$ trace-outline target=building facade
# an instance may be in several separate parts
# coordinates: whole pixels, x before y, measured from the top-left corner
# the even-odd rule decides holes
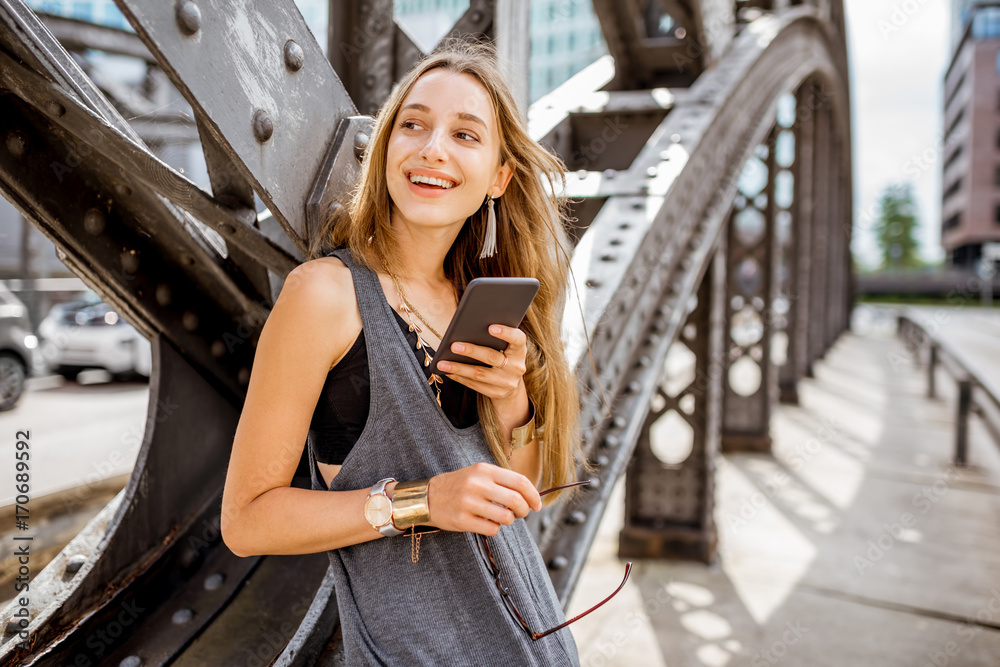
[[[530,13],[529,102],[533,102],[543,95],[551,91],[607,52],[598,20],[594,15],[591,0],[532,0]],[[397,20],[405,26],[420,47],[426,51],[431,49],[468,7],[468,0],[395,0],[394,10]]]
[[[943,151],[941,240],[950,264],[957,267],[976,268],[982,255],[983,243],[1000,242],[1000,3],[953,2],[953,19],[959,27],[952,51],[952,56],[944,78]]]

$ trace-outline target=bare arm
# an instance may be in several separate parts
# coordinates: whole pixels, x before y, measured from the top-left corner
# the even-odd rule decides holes
[[[347,352],[360,330],[360,316],[349,270],[338,262],[314,260],[297,267],[289,275],[259,338],[245,404],[237,427],[223,494],[221,531],[225,543],[236,555],[315,553],[384,537],[366,521],[363,511],[369,488],[341,491],[301,489],[290,486],[329,367]],[[447,530],[480,532],[491,536],[542,503],[525,476],[496,466],[478,464],[432,477],[430,488],[431,524]],[[395,484],[386,485],[390,497]]]
[[[289,274],[278,299],[265,324],[258,343],[246,399],[236,431],[223,496],[221,524],[223,539],[236,555],[314,553],[382,537],[366,521],[362,512],[368,489],[337,492],[320,492],[290,487],[308,432],[308,427],[330,365],[344,355],[362,327],[348,268],[326,260],[315,260],[299,266]]]

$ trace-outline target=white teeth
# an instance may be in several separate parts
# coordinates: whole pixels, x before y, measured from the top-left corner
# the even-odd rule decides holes
[[[442,187],[445,189],[451,189],[454,185],[452,182],[437,178],[416,174],[410,174],[409,178],[412,183],[423,183]]]

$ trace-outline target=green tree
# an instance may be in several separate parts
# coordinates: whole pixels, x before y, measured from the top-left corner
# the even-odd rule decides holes
[[[882,257],[882,270],[899,270],[921,266],[922,262],[918,255],[919,246],[916,236],[918,225],[916,214],[916,204],[914,200],[911,182],[893,184],[885,188],[879,198],[879,217],[874,227],[876,238]]]

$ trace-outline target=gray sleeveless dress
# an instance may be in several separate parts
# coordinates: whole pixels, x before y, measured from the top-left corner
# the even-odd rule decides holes
[[[557,667],[580,664],[577,649],[568,627],[534,642],[509,614],[472,533],[441,531],[422,537],[418,563],[411,562],[411,535],[386,537],[329,551],[343,636],[344,656],[347,665],[485,665]],[[348,249],[332,251],[351,269],[367,346],[370,378],[370,409],[365,428],[328,489],[336,491],[368,488],[385,476],[405,481],[456,470],[479,462],[495,463],[478,422],[465,430],[454,427],[440,407],[387,302],[375,272],[353,262]],[[501,579],[531,629],[542,632],[566,620],[540,553],[522,518],[487,540],[501,570]],[[308,443],[312,488],[326,489],[316,465],[312,441]]]

